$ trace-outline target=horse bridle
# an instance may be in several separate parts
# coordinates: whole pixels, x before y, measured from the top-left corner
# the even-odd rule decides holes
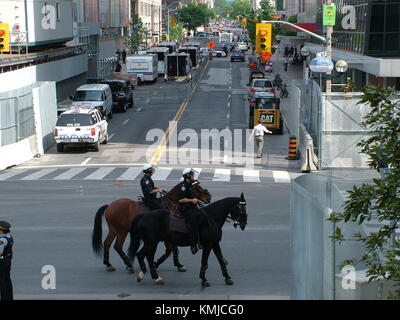
[[[243,207],[247,204],[245,203],[247,202],[239,201],[239,203],[234,206],[230,211],[228,216],[226,222],[231,223],[232,223],[235,228],[238,226],[236,225],[240,225],[240,221],[242,216],[244,215],[243,211]],[[239,214],[238,219],[234,220],[230,215],[230,212],[234,210],[237,207],[239,207]],[[231,220],[228,220],[229,219]]]

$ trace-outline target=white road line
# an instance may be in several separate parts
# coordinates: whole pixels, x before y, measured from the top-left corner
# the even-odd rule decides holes
[[[231,86],[229,86],[229,90],[233,89],[231,87]]]
[[[243,181],[246,182],[260,182],[259,171],[257,170],[245,170],[247,169],[243,170]]]
[[[55,171],[57,169],[42,169],[38,171],[20,179],[21,180],[34,180],[39,179],[44,176],[50,173]]]
[[[14,170],[16,171],[5,172],[7,173],[0,174],[0,181],[3,181],[9,178],[22,173],[27,171],[25,170]]]
[[[55,180],[67,180],[72,178],[81,172],[87,169],[88,168],[72,168],[63,173],[59,175],[52,179]]]
[[[141,107],[137,109],[136,112],[138,112],[142,110],[142,107]]]
[[[227,114],[227,118],[229,121],[230,117],[230,113]]]
[[[273,171],[273,177],[275,181],[275,182],[280,183],[290,183],[291,181],[290,177],[288,172],[284,171]]]
[[[85,178],[83,179],[88,180],[99,180],[103,178],[108,174],[116,168],[114,167],[103,167],[105,168],[100,168]]]
[[[214,177],[213,177],[212,181],[230,181],[230,176],[231,170],[229,169],[215,169]]]
[[[229,109],[231,104],[229,101],[227,105],[228,107]]]
[[[116,179],[118,180],[134,180],[142,171],[142,167],[130,167],[132,168],[128,168],[121,176]]]
[[[88,158],[84,161],[80,164],[82,165],[85,165],[93,158],[90,157]]]
[[[112,138],[115,134],[114,133],[109,136],[109,140],[113,139]]]
[[[161,167],[163,168],[158,168],[155,173],[152,177],[153,180],[156,181],[162,181],[166,180],[169,175],[171,172],[173,168],[169,168]]]
[[[231,95],[228,95],[228,98],[231,98]]]
[[[129,122],[130,119],[125,120],[122,124],[123,127],[127,122]]]

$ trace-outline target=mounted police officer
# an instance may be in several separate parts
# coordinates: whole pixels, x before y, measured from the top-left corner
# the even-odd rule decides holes
[[[196,254],[198,250],[198,223],[196,217],[196,204],[202,201],[198,199],[194,198],[191,192],[191,184],[195,181],[194,176],[197,172],[193,169],[189,168],[183,169],[183,176],[184,180],[181,184],[181,186],[178,197],[179,201],[178,209],[182,214],[189,225],[189,234],[192,254]]]
[[[155,172],[156,168],[150,164],[146,164],[143,168],[144,175],[141,180],[140,183],[144,198],[145,204],[150,207],[151,210],[163,209],[163,207],[161,199],[157,198],[157,193],[166,192],[159,187],[155,187],[154,183],[151,177]]]
[[[10,234],[10,224],[5,221],[0,221],[0,288],[1,300],[13,300],[13,288],[11,279],[10,275],[11,269],[13,238]]]

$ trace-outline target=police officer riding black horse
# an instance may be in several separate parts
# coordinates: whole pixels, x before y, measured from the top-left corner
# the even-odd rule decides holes
[[[11,279],[10,275],[11,269],[12,251],[12,247],[14,242],[12,237],[10,233],[10,224],[5,221],[0,221],[0,290],[1,300],[13,300],[13,288]]]
[[[155,187],[154,183],[151,177],[155,172],[156,168],[150,164],[146,164],[143,168],[144,175],[141,180],[140,183],[143,194],[143,201],[151,210],[164,209],[161,198],[157,198],[157,193],[163,193],[166,191],[159,187]]]

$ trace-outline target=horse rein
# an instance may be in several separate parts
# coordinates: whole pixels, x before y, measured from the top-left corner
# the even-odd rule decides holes
[[[238,220],[234,220],[230,215],[230,212],[225,221],[228,223],[232,223],[235,228],[238,226],[236,225],[240,225],[240,222]],[[240,206],[246,205],[246,202],[242,202],[240,201],[239,203],[235,205],[232,209],[233,210],[237,207],[239,207],[240,210],[239,217],[242,215],[242,207]],[[231,220],[228,220],[229,219]]]

